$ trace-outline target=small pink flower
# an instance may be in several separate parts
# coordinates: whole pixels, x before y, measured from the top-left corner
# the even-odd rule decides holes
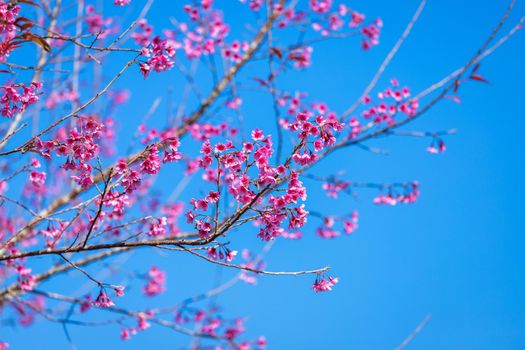
[[[263,139],[264,138],[264,134],[260,129],[256,129],[251,132],[252,139],[255,141],[259,141]]]
[[[102,288],[97,298],[93,303],[94,306],[101,308],[107,308],[111,307],[115,305],[110,299],[107,295],[103,289]]]
[[[129,340],[131,337],[130,331],[128,329],[124,328],[121,330],[120,337],[123,340]]]
[[[158,155],[158,149],[157,145],[153,145],[149,151],[148,154],[141,164],[141,171],[148,174],[153,174],[153,175],[158,173],[160,169],[160,159]]]
[[[128,166],[126,160],[122,159],[120,159],[117,163],[115,167],[115,171],[119,174],[123,174],[128,170]]]
[[[325,13],[329,11],[332,5],[332,0],[309,0],[309,4],[313,11],[319,13]]]
[[[351,214],[351,216],[350,220],[344,220],[343,226],[344,228],[344,232],[347,234],[351,234],[357,229],[358,225],[358,213],[359,212],[355,211]]]
[[[319,278],[319,275],[312,287],[315,293],[321,292],[332,291],[333,286],[339,282],[339,278],[334,278],[329,276],[327,280],[325,277]]]
[[[147,320],[147,316],[148,315],[140,313],[137,319],[137,329],[142,331],[147,329],[151,326],[149,322]]]
[[[86,312],[91,308],[92,304],[93,304],[92,299],[90,295],[87,295],[84,300],[80,304],[80,310],[82,313]]]
[[[114,289],[115,292],[117,297],[125,296],[124,295],[124,290],[125,288],[126,287],[118,285],[120,286],[115,286]]]
[[[35,168],[40,168],[41,166],[40,161],[37,159],[36,158],[32,158],[31,161],[31,166]]]
[[[220,193],[215,191],[210,191],[210,192],[206,198],[206,201],[210,203],[217,203],[220,197]]]
[[[166,231],[167,222],[167,218],[166,217],[162,217],[158,219],[153,219],[153,221],[150,225],[149,231],[146,233],[150,236],[157,237],[165,235]]]
[[[31,171],[29,179],[33,186],[38,187],[36,188],[44,187],[46,178],[46,173],[44,172]]]
[[[446,147],[445,143],[441,140],[439,140],[438,145],[439,152],[441,153],[445,152],[446,148]]]
[[[196,210],[207,211],[208,209],[208,202],[205,200],[203,200],[191,199],[191,203],[193,206],[195,211]]]
[[[362,14],[355,11],[354,10],[351,14],[351,21],[349,24],[350,27],[354,28],[358,26],[362,23],[365,18],[366,17]]]

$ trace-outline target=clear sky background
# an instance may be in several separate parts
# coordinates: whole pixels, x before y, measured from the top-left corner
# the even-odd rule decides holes
[[[311,172],[324,175],[346,168],[350,180],[382,182],[420,180],[422,194],[417,203],[409,206],[381,207],[370,204],[375,192],[363,191],[358,201],[344,196],[334,202],[319,191],[312,191],[307,202],[310,209],[333,206],[335,211],[346,212],[356,209],[360,212],[360,228],[354,235],[333,240],[323,240],[315,236],[312,226],[301,241],[279,240],[268,256],[269,270],[289,270],[314,268],[328,264],[341,281],[332,293],[314,294],[310,288],[313,277],[261,277],[256,287],[240,284],[216,299],[229,316],[247,316],[248,336],[266,335],[270,349],[394,349],[428,313],[433,317],[407,349],[525,349],[525,233],[522,220],[525,215],[524,166],[524,71],[525,35],[519,33],[481,65],[480,71],[491,84],[471,82],[461,90],[462,104],[444,101],[407,129],[430,131],[457,128],[458,134],[446,138],[448,151],[438,156],[426,153],[427,140],[412,138],[390,138],[369,143],[389,150],[388,157],[356,149],[346,150]],[[420,91],[462,65],[474,54],[504,13],[508,1],[468,0],[430,0],[414,29],[378,85],[384,88],[391,76],[415,90]],[[312,69],[304,72],[291,73],[282,83],[289,88],[310,92],[312,99],[326,102],[337,111],[344,110],[361,92],[406,25],[418,5],[418,1],[354,0],[348,5],[372,17],[381,16],[385,24],[380,45],[368,52],[361,51],[357,39],[324,42],[314,48]],[[133,267],[145,269],[152,261],[169,272],[168,293],[147,303],[168,305],[213,286],[218,278],[224,281],[236,272],[225,269],[217,276],[217,269],[191,257],[143,250],[134,255]],[[119,327],[111,326],[99,329],[70,327],[71,336],[78,349],[179,349],[188,345],[190,339],[156,326],[126,342],[119,341]],[[156,75],[145,81],[134,71],[127,72],[117,87],[129,87],[133,94],[131,101],[117,116],[120,123],[136,125],[157,95],[166,95],[154,87],[171,85],[175,90],[184,82],[176,71]],[[40,322],[30,329],[8,329],[0,337],[10,342],[13,349],[70,349],[60,325]],[[273,128],[268,96],[246,95],[243,109],[248,127]],[[178,1],[157,0],[148,17],[160,29],[170,15],[180,14]],[[217,5],[225,9],[227,19],[240,24],[245,14],[236,0],[216,0]],[[252,230],[234,243],[262,247]],[[525,12],[525,5],[520,0],[507,26],[514,25]],[[174,183],[167,177],[159,185],[168,188]],[[127,305],[138,303],[131,292]],[[57,346],[41,345],[47,338]],[[247,76],[254,72],[249,66],[243,73]]]

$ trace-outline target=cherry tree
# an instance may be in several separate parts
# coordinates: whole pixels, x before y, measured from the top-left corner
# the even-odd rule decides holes
[[[331,199],[361,192],[373,203],[386,206],[409,204],[417,201],[421,189],[417,181],[394,179],[388,183],[356,182],[346,176],[344,165],[331,176],[318,175],[315,168],[331,156],[358,147],[376,154],[373,140],[398,135],[422,138],[429,153],[446,152],[445,140],[454,130],[413,131],[407,127],[444,99],[460,102],[460,92],[471,83],[486,83],[480,63],[520,30],[523,20],[513,26],[506,23],[515,0],[495,23],[484,42],[465,64],[423,91],[414,91],[393,77],[385,86],[380,78],[411,32],[426,3],[422,0],[401,35],[360,95],[343,110],[336,111],[295,85],[291,91],[279,84],[289,71],[306,71],[315,61],[315,45],[326,40],[337,40],[369,50],[379,45],[383,24],[379,14],[363,14],[350,3],[328,0],[241,0],[233,5],[253,12],[241,32],[233,30],[230,21],[236,15],[222,9],[220,1],[200,0],[169,4],[183,9],[183,15],[162,26],[148,21],[148,13],[155,1],[117,0],[104,2],[104,6],[124,15],[132,7],[141,12],[126,23],[117,16],[106,16],[100,2],[56,0],[0,0],[0,63],[2,67],[0,143],[0,316],[28,326],[37,321],[90,326],[113,327],[116,337],[128,340],[151,327],[164,327],[191,337],[193,349],[265,349],[266,338],[245,338],[243,317],[229,318],[222,315],[222,310],[204,302],[240,283],[254,284],[259,276],[305,276],[297,281],[316,294],[338,288],[337,267],[320,266],[296,271],[267,270],[267,253],[278,240],[296,240],[299,247],[302,235],[316,235],[321,239],[343,239],[358,229],[359,213],[351,208],[343,215],[335,214]],[[121,264],[112,269],[114,260],[139,249],[190,255],[209,264],[237,271],[233,278],[210,290],[204,289],[188,298],[152,308],[136,302],[133,309],[120,305],[135,288],[145,299],[168,293],[167,274],[153,259],[139,269]],[[119,113],[130,99],[140,99],[141,82],[168,73],[186,85],[162,120],[152,121],[161,100],[155,99],[145,115],[130,117]],[[269,97],[271,126],[247,130],[242,106],[253,90]],[[307,193],[321,191],[326,194],[325,212],[309,210]],[[258,237],[258,245],[242,246],[237,238],[248,233]],[[167,188],[158,178],[178,179]],[[0,339],[0,350],[9,348],[8,339]],[[158,95],[166,94],[167,86],[158,86]],[[70,289],[71,285],[87,287],[80,292]],[[136,83],[119,85],[124,77]],[[112,271],[101,278],[97,270]],[[246,75],[247,66],[257,67]],[[199,186],[187,186],[191,179]]]

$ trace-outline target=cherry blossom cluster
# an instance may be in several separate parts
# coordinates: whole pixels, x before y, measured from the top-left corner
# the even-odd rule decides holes
[[[409,117],[414,116],[419,106],[419,102],[414,99],[410,99],[411,93],[409,87],[400,87],[397,79],[391,79],[391,86],[377,93],[377,99],[379,100],[375,105],[371,96],[366,96],[362,101],[365,106],[372,105],[371,107],[367,107],[361,114],[365,119],[372,120],[376,125],[385,124],[388,126],[393,126],[396,122],[396,116],[401,113]]]
[[[243,55],[249,48],[249,46],[247,42],[245,42],[233,41],[230,46],[224,45],[225,46],[222,50],[222,54],[225,59],[227,59],[232,62],[236,63],[240,62]]]
[[[115,304],[110,298],[107,292],[107,286],[111,289],[116,297],[120,297],[124,296],[124,287],[119,285],[108,285],[103,283],[99,283],[99,293],[95,299],[92,298],[91,293],[84,296],[83,300],[79,301],[79,310],[81,313],[85,313],[89,311],[93,307],[100,308],[104,309],[113,307]]]
[[[300,180],[297,172],[290,170],[284,165],[274,167],[270,166],[270,160],[274,151],[272,142],[270,137],[265,135],[263,131],[256,129],[251,132],[252,142],[244,142],[242,148],[237,148],[232,141],[220,142],[214,145],[208,140],[204,142],[201,148],[201,156],[198,160],[199,167],[205,169],[209,182],[216,182],[219,186],[223,182],[227,183],[229,193],[242,205],[253,205],[258,196],[256,187],[261,188],[272,188],[287,180],[287,185],[284,195],[271,194],[268,198],[268,204],[259,209],[260,216],[255,222],[260,228],[258,236],[264,240],[274,239],[285,231],[282,226],[285,221],[289,221],[288,228],[298,228],[303,226],[306,221],[307,213],[303,205],[298,205],[300,201],[306,200],[306,191]],[[221,197],[220,192],[211,190],[204,198],[191,199],[191,204],[193,208],[186,213],[187,222],[195,225],[202,239],[210,237],[214,229],[218,229],[219,223],[211,216],[205,213],[216,206]],[[330,137],[330,126],[318,118],[318,127],[326,142]],[[251,179],[249,169],[252,163],[256,168],[257,179]],[[211,168],[213,162],[217,162],[218,168]]]
[[[394,126],[398,121],[400,115],[410,118],[416,115],[419,106],[419,102],[411,97],[411,93],[409,87],[400,87],[397,79],[392,79],[389,87],[377,93],[377,103],[369,96],[365,96],[362,101],[364,108],[360,113],[362,117],[351,116],[348,120],[346,124],[341,123],[342,117],[338,117],[337,113],[329,109],[328,105],[324,102],[308,102],[306,93],[300,92],[291,93],[283,91],[277,99],[278,106],[284,109],[285,113],[292,118],[282,116],[279,122],[284,129],[288,129],[296,122],[297,114],[305,114],[312,119],[312,112],[316,113],[330,121],[336,121],[341,124],[336,131],[341,131],[346,130],[348,140],[353,140],[359,137],[366,131],[370,130],[372,126],[378,126],[382,128]],[[438,138],[439,134],[424,133],[428,136],[434,137],[437,146],[442,139]]]
[[[51,160],[51,152],[54,152],[58,156],[66,157],[66,161],[61,167],[68,171],[73,171],[72,179],[77,182],[80,186],[86,188],[93,184],[92,174],[93,172],[93,167],[89,162],[98,156],[100,148],[98,141],[106,132],[104,124],[98,121],[95,116],[87,116],[78,120],[78,126],[68,130],[61,127],[57,133],[56,138],[48,141],[43,141],[37,138],[34,143],[35,150],[45,157]]]
[[[319,274],[321,275],[318,275],[313,285],[312,286],[313,291],[317,293],[319,292],[323,292],[332,291],[333,286],[339,282],[339,280],[340,279],[329,276],[325,276],[324,274]]]
[[[20,265],[16,266],[16,271],[18,275],[18,283],[22,290],[26,291],[30,291],[35,287],[36,283],[36,278],[32,275],[31,274],[31,269],[23,266],[24,265]]]
[[[143,289],[144,294],[149,297],[155,296],[164,292],[166,287],[165,288],[166,282],[166,277],[165,273],[158,268],[154,266],[148,271],[147,282]]]
[[[238,253],[238,251],[229,249],[225,246],[224,245],[220,245],[218,246],[212,246],[207,249],[207,256],[212,259],[217,260],[221,260],[227,262],[232,262],[235,257]]]
[[[248,341],[239,339],[245,332],[245,320],[239,317],[231,319],[226,318],[219,314],[219,309],[212,307],[207,309],[199,308],[191,308],[183,305],[176,313],[175,320],[179,325],[185,325],[192,324],[194,329],[207,336],[207,337],[223,339],[236,344],[235,349],[244,350],[262,350],[266,349],[267,342],[265,337],[261,336],[254,340]],[[219,346],[214,349],[225,349]]]
[[[175,49],[169,40],[163,40],[158,36],[153,38],[150,47],[143,48],[141,52],[143,56],[148,57],[148,60],[144,63],[140,63],[140,69],[145,78],[149,75],[150,71],[161,72],[169,70],[173,65],[172,57],[175,55]]]
[[[383,23],[381,19],[376,19],[373,23],[369,24],[360,30],[363,36],[362,45],[362,49],[366,50],[370,49],[370,48],[379,44],[379,39]]]
[[[333,178],[328,179],[328,181],[324,182],[322,186],[323,189],[328,197],[336,199],[338,196],[340,192],[345,191],[350,188],[351,184],[350,182],[346,181],[339,180],[333,177]]]
[[[131,2],[131,0],[114,0],[114,4],[118,6],[122,6],[129,5]]]
[[[195,59],[205,55],[209,55],[213,54],[217,51],[217,47],[223,47],[225,39],[229,32],[229,26],[224,23],[222,12],[212,9],[212,1],[202,1],[192,5],[185,5],[184,10],[187,14],[189,18],[189,22],[180,22],[175,29],[167,29],[163,31],[164,40],[157,37],[152,39],[153,31],[153,27],[144,20],[140,21],[139,26],[140,32],[135,32],[132,36],[138,44],[144,47],[143,52],[144,55],[152,54],[147,63],[141,64],[141,71],[146,76],[151,68],[158,72],[168,69],[173,65],[171,59],[177,49],[182,49],[188,59]],[[150,49],[147,46],[153,43],[154,48]],[[231,44],[233,48],[239,49],[234,44]],[[157,41],[156,48],[154,41]]]
[[[387,204],[394,205],[398,203],[403,203],[405,204],[414,203],[420,195],[419,183],[417,181],[402,183],[387,183],[383,184],[379,183],[369,183],[345,181],[332,176],[325,178],[310,176],[309,178],[323,182],[322,187],[328,197],[336,199],[341,192],[354,196],[353,190],[357,188],[368,188],[377,190],[380,193],[373,198],[373,203],[378,204]]]
[[[192,137],[196,140],[205,141],[213,137],[223,135],[233,136],[237,135],[237,128],[230,128],[227,123],[221,123],[216,125],[209,123],[195,123],[189,128],[189,132]]]
[[[121,329],[120,338],[123,340],[129,340],[132,336],[136,335],[139,331],[143,331],[151,327],[150,321],[148,323],[148,318],[154,317],[154,313],[148,310],[137,315],[137,322],[136,326],[129,327]]]
[[[376,196],[373,201],[376,205],[377,204],[395,205],[399,203],[407,204],[414,203],[418,198],[420,193],[419,186],[419,182],[411,182],[413,183],[399,184],[389,185],[386,189],[386,193]]]
[[[308,0],[308,8],[304,9],[298,8],[297,4],[293,3],[283,7],[276,4],[276,8],[283,14],[277,23],[277,28],[284,28],[292,26],[308,26],[324,37],[340,33],[346,28],[350,30],[357,31],[362,37],[362,48],[366,50],[374,46],[379,44],[379,37],[383,23],[379,17],[370,23],[365,23],[365,15],[355,10],[352,10],[347,4],[341,4],[335,5],[333,0]],[[261,0],[241,1],[246,2],[253,11],[260,11],[264,2]],[[347,34],[354,33],[352,31]]]
[[[14,84],[2,87],[3,93],[0,98],[1,112],[2,115],[9,118],[17,114],[25,111],[27,107],[39,101],[39,97],[38,94],[43,84],[42,82],[33,82],[28,86],[21,84]]]
[[[19,14],[20,9],[20,5],[13,5],[3,0],[0,3],[0,33],[3,37],[12,38],[17,28],[15,23]]]
[[[92,305],[101,308],[108,308],[114,306],[115,304],[109,297],[103,287],[101,289],[97,297],[92,303]]]
[[[353,233],[357,229],[358,225],[358,211],[353,211],[348,217],[344,217],[328,216],[323,219],[323,225],[317,229],[316,233],[319,237],[326,238],[335,238],[339,236],[340,232],[334,227],[337,222],[342,222],[342,228],[344,233],[348,235]]]
[[[290,125],[297,125],[297,118],[304,119],[304,114],[307,119],[315,119],[312,117],[316,115],[322,118],[326,119],[330,122],[335,121],[339,123],[336,129],[337,132],[342,131],[345,125],[339,121],[339,118],[336,112],[330,109],[326,102],[309,101],[305,92],[297,92],[293,93],[282,91],[280,95],[277,99],[277,103],[279,107],[283,108],[284,112],[288,117],[283,116],[279,121],[280,126],[286,130],[290,129]]]
[[[85,20],[87,25],[88,31],[93,34],[95,34],[101,39],[106,37],[111,34],[116,30],[112,26],[113,22],[113,18],[104,18],[101,14],[97,13],[93,5],[87,5],[86,8],[86,16]]]
[[[344,124],[340,123],[334,115],[330,114],[326,117],[319,115],[312,119],[312,113],[300,113],[296,116],[295,121],[285,126],[290,130],[296,133],[301,142],[302,146],[298,151],[294,153],[292,157],[295,162],[301,165],[307,165],[317,161],[317,154],[324,149],[334,145],[336,141],[335,135],[343,130]],[[312,148],[310,144],[313,144],[313,150]]]
[[[332,1],[316,0],[311,0],[310,5],[312,10],[321,15],[318,20],[312,22],[312,27],[315,31],[320,32],[322,36],[328,36],[332,33],[339,31],[346,26],[352,29],[358,29],[363,38],[361,47],[366,50],[379,44],[379,37],[383,24],[381,19],[379,18],[368,24],[364,24],[365,17],[362,13],[352,10],[346,4],[340,4],[336,9],[332,11]]]

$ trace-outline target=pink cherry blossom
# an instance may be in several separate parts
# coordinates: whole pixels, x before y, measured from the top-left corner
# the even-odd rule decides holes
[[[110,299],[106,293],[102,288],[101,290],[95,301],[93,301],[93,305],[100,308],[107,308],[111,307],[115,305]]]
[[[146,285],[143,289],[144,294],[149,297],[155,296],[164,292],[165,290],[166,278],[165,273],[156,267],[151,267],[148,273],[148,281]]]
[[[318,277],[312,287],[314,291],[314,292],[318,293],[319,292],[323,292],[332,291],[333,286],[339,282],[339,279],[328,276],[327,278],[323,276],[324,277]]]

